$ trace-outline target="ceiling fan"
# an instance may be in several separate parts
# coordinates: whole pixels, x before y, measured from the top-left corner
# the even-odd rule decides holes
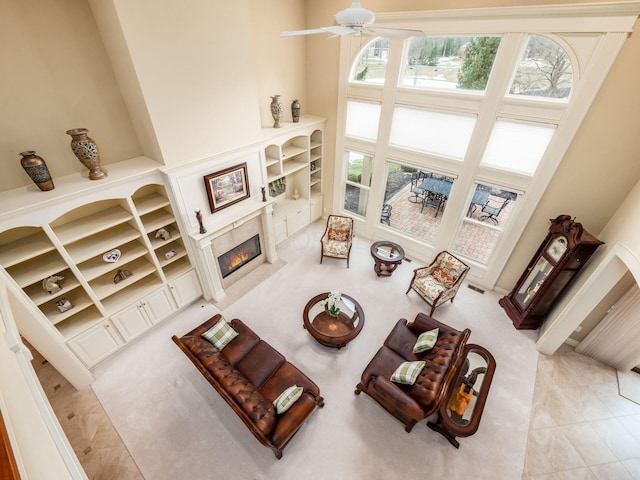
[[[282,32],[279,36],[284,37],[329,33],[335,36],[368,34],[371,35],[396,36],[408,37],[411,36],[424,35],[423,31],[419,30],[384,28],[372,27],[376,15],[372,12],[363,8],[358,0],[354,0],[350,7],[337,13],[335,18],[338,25],[306,30],[299,30]]]

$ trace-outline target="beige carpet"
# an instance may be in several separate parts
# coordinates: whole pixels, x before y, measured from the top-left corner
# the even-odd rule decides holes
[[[461,438],[459,451],[421,422],[408,435],[398,421],[367,396],[353,393],[362,371],[399,317],[410,319],[428,306],[413,292],[404,295],[417,262],[402,264],[391,278],[379,278],[374,274],[368,239],[356,238],[349,270],[344,261],[326,259],[319,265],[319,241],[324,225],[318,221],[279,247],[279,255],[288,263],[223,311],[228,318],[241,318],[317,383],[326,401],[325,407],[316,411],[284,450],[283,458],[277,461],[270,450],[259,443],[169,338],[174,334],[182,335],[220,310],[206,301],[193,305],[174,318],[166,321],[96,369],[93,388],[146,479],[293,479],[311,475],[315,479],[422,479],[427,478],[520,479],[522,475],[538,356],[535,347],[536,332],[517,332],[497,303],[499,296],[490,292],[482,294],[463,286],[454,302],[437,309],[435,317],[460,329],[468,326],[472,331],[470,342],[485,346],[496,356],[497,368],[479,431],[473,437]],[[302,312],[307,300],[322,291],[339,290],[357,299],[364,309],[366,321],[360,336],[340,351],[318,345],[302,327]]]

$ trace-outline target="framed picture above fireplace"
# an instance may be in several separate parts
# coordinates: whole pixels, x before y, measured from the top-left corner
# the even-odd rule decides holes
[[[204,176],[204,180],[212,213],[241,201],[250,197],[247,170],[247,163],[238,165],[210,174]]]

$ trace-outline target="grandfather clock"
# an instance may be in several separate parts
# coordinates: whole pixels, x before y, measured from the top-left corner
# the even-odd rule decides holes
[[[561,215],[551,221],[549,232],[511,292],[499,300],[499,304],[503,307],[517,329],[537,329],[542,321],[561,295],[602,242],[584,230],[581,224],[573,221],[569,215]]]

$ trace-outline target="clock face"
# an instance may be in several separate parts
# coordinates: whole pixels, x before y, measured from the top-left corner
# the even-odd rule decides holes
[[[567,249],[567,240],[565,236],[559,235],[553,239],[546,251],[547,255],[555,262],[559,261]]]

